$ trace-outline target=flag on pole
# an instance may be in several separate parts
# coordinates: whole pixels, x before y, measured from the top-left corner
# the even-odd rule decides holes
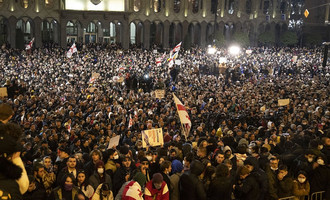
[[[67,57],[70,58],[71,58],[74,53],[77,52],[78,52],[76,46],[74,42],[73,44],[70,48],[67,53]]]
[[[173,54],[180,51],[181,46],[182,42],[180,42],[180,43],[176,45],[173,49],[170,54],[170,58],[172,55]]]
[[[156,66],[161,66],[166,54],[166,52],[164,52],[164,53],[161,57],[157,58],[156,59]]]
[[[175,104],[177,108],[178,113],[181,123],[185,137],[186,138],[188,137],[191,127],[191,121],[188,113],[185,107],[181,102],[176,96],[173,92],[173,96]]]
[[[129,130],[133,125],[133,120],[130,113],[130,117],[128,126]]]
[[[168,60],[169,64],[169,67],[172,67],[174,64],[175,59],[178,57],[178,51],[172,55]]]
[[[32,39],[26,47],[25,51],[26,50],[28,50],[32,49],[32,47],[34,42],[34,38],[32,38]]]

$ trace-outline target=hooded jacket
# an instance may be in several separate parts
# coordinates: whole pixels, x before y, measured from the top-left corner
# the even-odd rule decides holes
[[[5,158],[0,157],[0,191],[10,194],[11,198],[17,200],[22,200],[23,198],[20,192],[19,185],[16,180],[20,178],[21,178],[23,170],[18,166],[9,161]],[[1,200],[2,195],[1,193],[0,198]]]

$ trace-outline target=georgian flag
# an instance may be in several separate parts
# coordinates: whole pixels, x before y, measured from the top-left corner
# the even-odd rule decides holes
[[[161,57],[157,58],[156,59],[156,66],[161,66],[166,54],[166,52],[164,52],[164,53]]]
[[[181,47],[182,42],[181,42],[175,46],[171,52],[170,56],[174,53],[179,52]]]
[[[183,129],[184,134],[186,138],[188,137],[191,127],[191,121],[188,113],[185,107],[181,102],[176,96],[173,92],[173,97],[175,104],[177,108],[178,113]]]
[[[67,53],[67,57],[70,58],[71,58],[74,53],[77,52],[78,52],[76,46],[74,42],[73,44],[70,48]]]
[[[32,39],[26,47],[25,51],[26,50],[28,50],[32,49],[32,47],[34,42],[34,38],[32,38]]]
[[[133,120],[130,113],[130,117],[128,126],[129,130],[133,125]]]
[[[143,195],[141,187],[138,182],[134,181],[130,181],[125,187],[122,194],[122,198],[120,199],[131,200],[143,200]]]

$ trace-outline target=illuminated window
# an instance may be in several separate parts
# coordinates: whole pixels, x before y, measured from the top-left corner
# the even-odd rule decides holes
[[[50,8],[53,7],[54,3],[53,5],[53,0],[45,0],[45,6],[46,8]]]
[[[132,22],[131,21],[130,28],[130,42],[131,44],[135,44],[136,42],[136,25]]]
[[[27,0],[21,0],[21,6],[26,9],[26,7],[27,9],[29,5],[29,1]]]
[[[140,11],[141,1],[139,0],[134,0],[134,11],[136,12]]]
[[[180,12],[181,0],[174,0],[174,4],[173,7],[175,13],[179,13]]]
[[[153,0],[154,9],[154,13],[155,12],[157,13],[161,11],[161,0]]]
[[[115,23],[111,22],[110,25],[110,37],[116,37],[116,27]]]
[[[229,14],[233,14],[234,13],[235,5],[235,1],[233,0],[229,0],[228,5],[228,12]]]
[[[95,23],[91,22],[90,22],[87,28],[86,32],[89,33],[96,33],[97,32],[97,28]]]
[[[78,31],[78,27],[77,24],[72,23],[74,22],[69,21],[68,23],[67,21],[66,30],[67,35],[77,35]]]
[[[192,11],[193,13],[197,13],[199,9],[199,0],[192,0]]]

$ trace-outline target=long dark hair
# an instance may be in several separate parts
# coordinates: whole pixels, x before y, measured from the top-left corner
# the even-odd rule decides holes
[[[67,178],[68,177],[70,177],[72,180],[73,185],[77,185],[76,180],[73,174],[69,173],[66,173],[62,178],[60,184],[60,185],[63,189]]]
[[[82,170],[81,170],[77,172],[77,176],[76,181],[78,186],[78,175],[81,173],[85,175],[85,180],[84,181],[80,186],[80,187],[82,190],[86,190],[86,188],[89,184],[89,182],[87,178],[86,172]]]

